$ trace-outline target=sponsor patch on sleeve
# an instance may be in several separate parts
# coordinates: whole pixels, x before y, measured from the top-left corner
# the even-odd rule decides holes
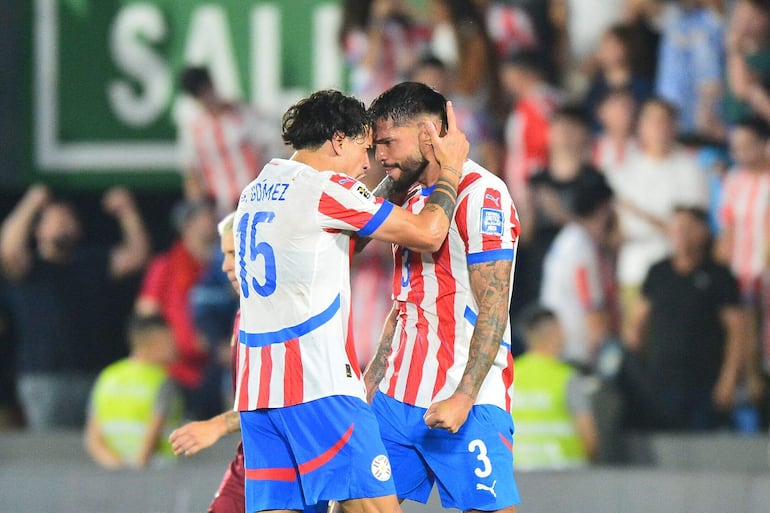
[[[484,235],[493,235],[502,236],[504,227],[504,218],[503,213],[501,210],[490,208],[481,208],[481,214],[480,233]]]

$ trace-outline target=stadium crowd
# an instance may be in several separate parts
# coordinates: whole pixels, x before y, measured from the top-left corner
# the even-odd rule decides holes
[[[452,100],[473,159],[505,180],[517,209],[521,227],[510,316],[518,331],[511,349],[523,365],[517,367],[513,409],[518,435],[517,468],[557,468],[622,458],[614,442],[624,430],[733,430],[752,434],[767,428],[770,361],[770,0],[431,0],[420,10],[405,0],[344,0],[339,41],[348,68],[348,92],[369,104],[384,90],[406,79],[426,83]],[[181,72],[180,91],[195,100],[194,113],[179,125],[183,200],[170,212],[177,237],[153,243],[170,249],[151,257],[148,230],[128,191],[119,188],[104,195],[103,209],[117,220],[122,237],[115,246],[93,249],[74,208],[42,186],[32,186],[1,226],[0,255],[4,275],[3,316],[16,330],[0,332],[14,349],[16,390],[23,425],[31,429],[84,426],[100,397],[88,391],[100,370],[129,353],[122,331],[127,319],[163,317],[173,335],[176,357],[167,374],[181,389],[187,419],[207,419],[232,405],[229,347],[238,300],[222,268],[215,223],[235,207],[241,190],[272,156],[287,156],[280,144],[279,121],[219,97],[205,68],[190,68]],[[391,304],[392,268],[389,246],[374,241],[355,259],[352,281],[356,346],[362,367],[370,360]],[[372,189],[383,176],[374,161],[366,182]]]

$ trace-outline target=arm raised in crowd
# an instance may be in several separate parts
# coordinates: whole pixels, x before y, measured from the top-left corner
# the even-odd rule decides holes
[[[109,267],[111,278],[118,279],[138,271],[146,264],[150,251],[150,242],[144,224],[131,194],[125,188],[114,188],[107,191],[103,197],[102,204],[105,211],[116,218],[120,226],[122,234],[122,240],[111,252]]]
[[[34,219],[49,201],[51,197],[50,191],[44,185],[38,184],[31,187],[4,221],[0,233],[0,259],[4,273],[9,279],[22,279],[29,270],[32,258],[29,243]]]

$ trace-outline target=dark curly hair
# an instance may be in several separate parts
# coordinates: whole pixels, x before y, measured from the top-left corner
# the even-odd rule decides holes
[[[370,119],[362,102],[352,96],[347,96],[336,90],[323,90],[314,93],[310,96],[301,100],[293,105],[287,110],[282,119],[282,137],[285,143],[298,150],[308,148],[314,149],[319,147],[338,133],[343,134],[347,137],[357,138],[366,136],[371,129]]]
[[[427,85],[416,82],[402,82],[392,87],[383,93],[373,101],[369,109],[369,115],[373,121],[382,120],[392,120],[396,126],[402,125],[409,122],[419,115],[429,114],[439,116],[442,122],[442,127],[446,128],[447,124],[446,107],[446,99],[443,95]]]

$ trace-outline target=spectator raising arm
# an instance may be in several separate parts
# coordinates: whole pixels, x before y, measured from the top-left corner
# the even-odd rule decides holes
[[[33,222],[35,218],[46,204],[50,201],[51,195],[47,187],[40,183],[31,187],[4,221],[0,233],[0,258],[3,270],[8,277],[13,280],[23,278],[29,270],[31,263],[32,256],[29,245]]]
[[[150,252],[150,242],[144,224],[130,192],[123,188],[112,188],[106,192],[103,197],[102,204],[105,211],[116,218],[121,228],[122,240],[111,252],[109,266],[110,274],[113,279],[118,279],[138,271],[143,267],[147,260]]]

